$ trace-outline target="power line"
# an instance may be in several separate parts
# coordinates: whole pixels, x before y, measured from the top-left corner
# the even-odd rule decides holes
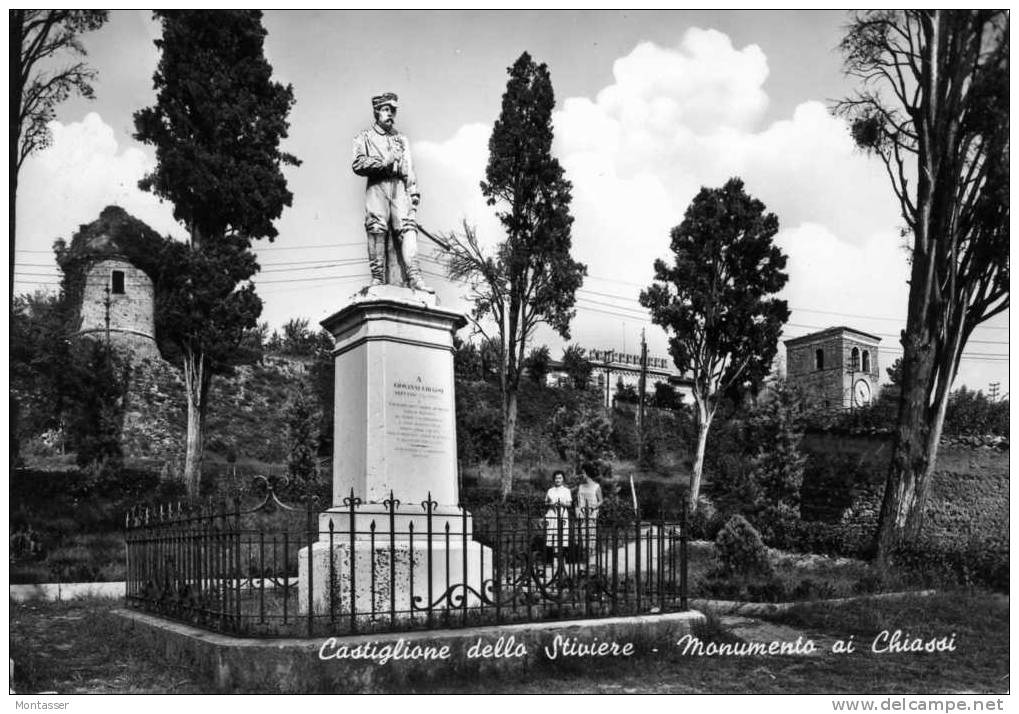
[[[790,306],[790,310],[794,312],[804,312],[854,318],[879,320],[897,322],[901,324],[904,318],[883,317],[837,312],[819,310]],[[639,301],[630,296],[625,296],[616,294],[599,292],[585,288],[579,288],[577,292],[583,292],[600,296],[639,304]],[[1008,330],[1008,327],[985,326],[979,325],[974,329]],[[634,283],[626,283],[626,281],[612,281],[626,284],[630,284],[641,287]],[[896,337],[899,335],[889,335],[889,333],[877,333],[876,334]]]
[[[346,277],[360,277],[366,274],[362,272],[351,276],[322,276],[303,278],[299,278],[279,280],[253,281],[258,285],[281,284],[304,283],[302,282],[325,281]]]
[[[621,305],[616,305],[586,298],[579,298],[577,302],[577,309],[611,315],[620,318],[649,323],[648,314],[643,309],[631,308]],[[991,358],[1008,358],[1008,355],[997,353],[967,353],[967,359],[976,356]],[[803,325],[796,323],[786,323],[787,326],[797,327],[814,330],[827,329],[820,326]],[[995,344],[1008,345],[1008,342],[994,341],[984,341],[970,340],[966,344]],[[591,291],[582,288],[577,291],[604,295],[608,294]],[[888,333],[876,333],[881,336],[899,337]],[[804,335],[788,336],[789,340]],[[599,308],[612,308],[612,310],[600,309]],[[887,351],[890,347],[882,347]],[[609,296],[624,299],[619,296]]]
[[[282,273],[313,270],[321,270],[336,267],[341,267],[364,262],[362,259],[352,259],[348,260],[343,260],[325,264],[312,266],[281,268],[272,268],[260,270],[258,274],[275,273]]]
[[[319,249],[361,246],[367,245],[365,241],[357,241],[357,242],[323,244],[313,244],[293,246],[285,246],[273,244],[266,246],[256,245],[251,248],[256,252],[267,251]]]
[[[286,270],[273,270],[278,267],[294,265],[318,266],[322,268],[335,267],[361,262],[362,258],[338,259],[325,259],[302,261],[267,262],[262,265],[262,273],[287,272]],[[902,318],[884,317],[813,309],[790,306],[792,312],[803,312],[853,318],[878,320],[902,323]],[[577,292],[638,304],[640,303],[633,297],[581,288]],[[283,250],[340,246],[361,246],[363,242],[357,242],[327,245],[297,246],[270,246],[259,250]],[[647,287],[633,282],[590,275],[589,278],[639,287]],[[419,258],[445,268],[445,262],[420,250]],[[644,307],[636,308],[592,301],[595,304],[630,311],[643,311]],[[975,329],[998,330],[1008,330],[1008,327],[978,325]],[[1000,342],[968,340],[968,343],[987,344],[1008,344],[1008,342]],[[804,327],[811,329],[826,329],[825,327],[787,323],[793,326]],[[887,333],[873,333],[883,337],[899,338],[899,334]],[[43,264],[22,264],[28,267],[51,267]],[[430,273],[435,277],[449,280],[447,275],[435,273]],[[24,252],[48,252],[46,251],[29,251]],[[302,270],[315,268],[301,268]]]

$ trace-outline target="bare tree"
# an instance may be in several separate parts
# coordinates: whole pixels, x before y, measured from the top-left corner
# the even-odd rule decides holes
[[[489,141],[489,160],[481,190],[505,229],[506,237],[491,256],[483,252],[472,229],[465,225],[463,236],[449,235],[449,276],[469,283],[474,304],[472,316],[480,330],[485,319],[495,323],[501,360],[500,379],[503,401],[503,456],[501,466],[501,488],[504,499],[512,487],[518,389],[526,348],[536,326],[544,322],[565,339],[569,338],[569,324],[574,314],[575,292],[586,274],[586,266],[571,258],[571,185],[557,159],[552,155],[554,94],[547,65],[536,63],[525,51],[509,70],[510,77],[502,101],[502,109]]]
[[[887,561],[897,545],[918,535],[933,473],[949,395],[964,348],[975,327],[1008,308],[1009,173],[1009,18],[1006,10],[983,11],[908,10],[867,12],[856,15],[841,45],[847,74],[861,80],[860,91],[839,103],[834,110],[850,120],[856,143],[882,159],[912,239],[910,288],[906,326],[901,335],[903,354],[898,426],[875,543],[878,560]]]
[[[91,84],[97,73],[82,61],[56,68],[51,65],[62,55],[85,56],[86,52],[77,37],[83,32],[96,30],[106,22],[108,12],[96,10],[34,10],[10,9],[10,36],[9,55],[10,69],[9,138],[9,300],[13,306],[16,218],[16,200],[20,168],[29,155],[48,146],[52,139],[47,123],[55,119],[55,107],[75,93],[92,99],[94,93]]]

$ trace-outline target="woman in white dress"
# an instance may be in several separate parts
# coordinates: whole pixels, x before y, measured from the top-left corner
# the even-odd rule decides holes
[[[578,537],[583,546],[585,557],[589,560],[593,557],[596,551],[598,511],[604,499],[600,485],[593,478],[590,472],[591,467],[583,469],[584,479],[578,490],[576,509],[576,520],[579,533]]]
[[[545,501],[548,510],[545,515],[546,525],[546,550],[551,549],[554,556],[560,556],[562,551],[569,547],[570,539],[570,529],[569,512],[572,505],[572,495],[568,487],[564,485],[565,477],[564,472],[560,470],[553,473],[554,486],[547,491]]]

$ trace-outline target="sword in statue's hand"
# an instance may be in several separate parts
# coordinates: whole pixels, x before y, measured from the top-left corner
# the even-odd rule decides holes
[[[416,229],[441,248],[448,252],[450,249],[449,243],[442,239],[437,237],[428,231],[416,220],[416,216],[411,218],[411,219],[416,228]]]

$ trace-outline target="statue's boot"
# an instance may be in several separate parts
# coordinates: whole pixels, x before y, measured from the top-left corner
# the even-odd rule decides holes
[[[417,255],[416,230],[405,230],[401,237],[401,255],[406,271],[407,283],[412,289],[434,294],[435,290],[424,283]]]
[[[385,284],[385,261],[386,237],[385,233],[375,232],[368,232],[368,245],[369,265],[371,276],[371,286],[376,286]]]
[[[420,268],[417,259],[414,259],[407,269],[408,275],[408,281],[409,285],[412,289],[426,292],[432,294],[436,293],[434,289],[428,286],[422,281]]]

